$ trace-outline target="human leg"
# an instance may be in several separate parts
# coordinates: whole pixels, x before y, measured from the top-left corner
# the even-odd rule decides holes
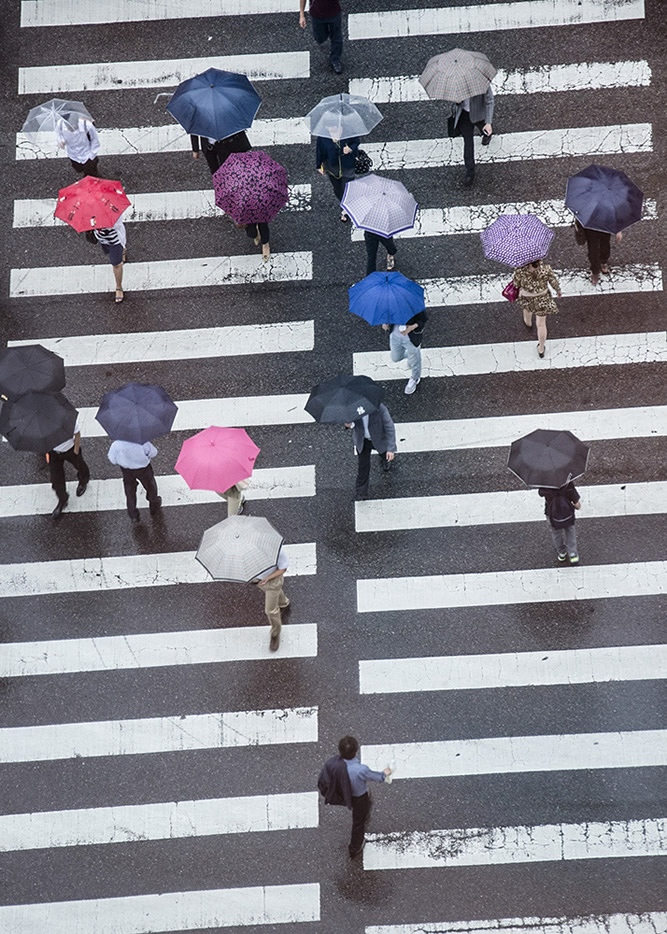
[[[65,459],[71,463],[76,470],[78,483],[77,490],[77,496],[81,496],[85,490],[90,478],[90,472],[87,464],[84,459],[80,448],[78,453],[75,454],[74,447],[65,453]]]
[[[365,245],[367,256],[366,274],[367,276],[376,271],[377,253],[379,241],[379,237],[371,232],[365,231],[364,236]]]
[[[575,523],[572,524],[564,529],[564,543],[568,553],[571,563],[578,563],[578,553],[576,532]]]
[[[336,197],[339,202],[340,202],[344,194],[346,182],[346,180],[342,178],[337,178],[327,173]]]
[[[422,365],[421,356],[421,348],[412,344],[408,335],[407,339],[409,346],[406,346],[408,365],[410,365],[412,378],[417,383],[421,378]]]
[[[52,451],[49,454],[49,468],[51,485],[58,499],[58,502],[64,504],[68,498],[66,490],[64,464],[64,457],[60,452]]]
[[[390,333],[389,339],[391,359],[394,362],[399,362],[405,358],[406,354],[406,349],[404,341],[401,338],[400,332],[394,329]]]
[[[586,235],[587,239],[588,255],[594,285],[601,271],[600,248],[600,239],[597,231],[587,231]]]
[[[112,270],[114,275],[115,285],[115,302],[119,303],[123,301],[124,295],[122,287],[123,269],[123,262],[112,266]]]
[[[353,858],[360,852],[363,846],[365,825],[367,820],[370,809],[370,799],[367,791],[365,794],[352,797],[352,827],[349,848],[350,857]]]
[[[241,510],[242,494],[238,487],[234,485],[221,494],[227,501],[227,516],[230,517],[239,514]]]
[[[546,315],[536,315],[537,332],[538,340],[538,352],[540,356],[544,355],[545,344],[547,337],[547,332]]]
[[[342,56],[343,44],[342,13],[340,13],[329,21],[329,36],[331,44],[329,59],[331,64],[340,63]]]
[[[139,515],[136,504],[136,498],[137,482],[136,471],[128,468],[121,467],[121,471],[123,480],[123,484],[126,498],[126,505],[129,516],[133,519],[138,519]]]
[[[157,512],[161,505],[161,498],[158,494],[158,490],[152,465],[148,465],[135,471],[136,477],[144,488],[149,505],[149,510],[152,516]]]
[[[600,264],[602,272],[608,272],[608,262],[610,257],[611,247],[611,234],[607,234],[601,233],[599,240],[600,246],[599,250],[600,256]]]
[[[290,604],[283,592],[282,585],[282,575],[267,581],[261,581],[258,586],[264,592],[265,600],[265,612],[268,622],[271,627],[271,639],[279,637],[282,625],[281,612],[281,607],[285,607]]]
[[[474,125],[471,123],[469,115],[466,111],[463,111],[459,119],[458,128],[463,138],[464,144],[464,163],[466,170],[466,180],[474,178],[475,169],[474,152]]]
[[[370,470],[370,463],[372,447],[372,442],[368,439],[364,439],[364,443],[362,449],[358,453],[358,469],[356,481],[356,497],[361,498],[368,495]]]

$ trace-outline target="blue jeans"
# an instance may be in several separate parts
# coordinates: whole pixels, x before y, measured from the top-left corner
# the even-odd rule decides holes
[[[329,38],[331,42],[331,48],[329,58],[330,63],[340,62],[342,56],[343,42],[342,19],[342,12],[335,17],[326,19],[311,16],[312,28],[314,37],[317,43],[321,45]]]
[[[391,358],[393,362],[399,362],[407,356],[408,363],[411,368],[411,377],[416,381],[421,378],[421,351],[420,347],[416,347],[410,340],[409,336],[400,333],[395,325],[390,334],[390,346]]]

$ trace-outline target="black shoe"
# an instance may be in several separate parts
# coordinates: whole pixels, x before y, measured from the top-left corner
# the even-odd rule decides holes
[[[365,838],[360,847],[356,851],[349,850],[350,859],[354,859],[358,857],[362,852],[366,844]]]
[[[79,482],[76,489],[76,496],[78,497],[82,496],[85,492],[87,488],[89,480],[84,481],[86,482]]]
[[[473,186],[474,180],[474,173],[467,173],[464,179],[463,183],[463,187],[468,188]]]
[[[161,497],[158,497],[156,501],[150,504],[149,512],[151,516],[155,516],[160,509],[161,509],[162,499]]]
[[[331,63],[331,66],[335,74],[341,74],[343,70],[343,69],[342,65],[340,61],[336,61]]]
[[[269,648],[271,652],[275,652],[279,648],[280,640],[280,634],[270,636],[270,641]]]
[[[130,520],[134,523],[139,523],[140,521],[140,517],[139,512],[137,512],[133,514],[129,514]]]
[[[52,512],[52,517],[54,520],[59,518],[63,510],[67,504],[69,497],[68,493],[65,498],[66,499],[60,500]]]

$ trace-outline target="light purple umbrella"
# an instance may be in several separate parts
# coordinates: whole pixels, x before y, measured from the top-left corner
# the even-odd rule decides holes
[[[402,183],[372,174],[347,183],[341,205],[342,209],[350,216],[357,227],[377,234],[381,236],[388,237],[414,226],[418,205],[415,199]]]
[[[555,234],[536,215],[504,214],[499,217],[485,230],[480,234],[486,258],[492,259],[515,268],[545,257]]]
[[[232,153],[212,176],[215,190],[215,203],[238,224],[270,222],[288,201],[287,170],[261,149],[240,153]]]

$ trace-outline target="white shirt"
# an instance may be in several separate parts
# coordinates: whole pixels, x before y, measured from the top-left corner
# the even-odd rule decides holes
[[[470,98],[468,98],[463,101],[461,107],[462,105],[463,110],[469,113],[470,111]]]
[[[54,446],[53,450],[56,452],[63,453],[73,448],[75,443],[74,437],[73,437],[59,445]],[[74,429],[74,436],[79,433],[80,433],[80,426],[77,418]]]
[[[59,143],[65,147],[69,158],[73,161],[81,164],[95,158],[100,149],[100,143],[98,134],[92,122],[84,118],[80,118],[76,127],[72,129],[63,119],[57,123],[56,134]]]
[[[277,563],[262,574],[259,580],[264,580],[274,572],[279,569],[285,571],[288,567],[288,560],[286,555],[282,546],[281,545],[277,558]]]
[[[371,440],[371,437],[369,429],[369,416],[365,414],[362,418],[362,422],[364,433],[364,438],[366,439]]]
[[[108,458],[111,463],[127,469],[139,469],[147,466],[152,458],[158,453],[156,448],[151,442],[147,442],[143,445],[136,443],[120,440],[116,440],[111,444],[108,454]]]

